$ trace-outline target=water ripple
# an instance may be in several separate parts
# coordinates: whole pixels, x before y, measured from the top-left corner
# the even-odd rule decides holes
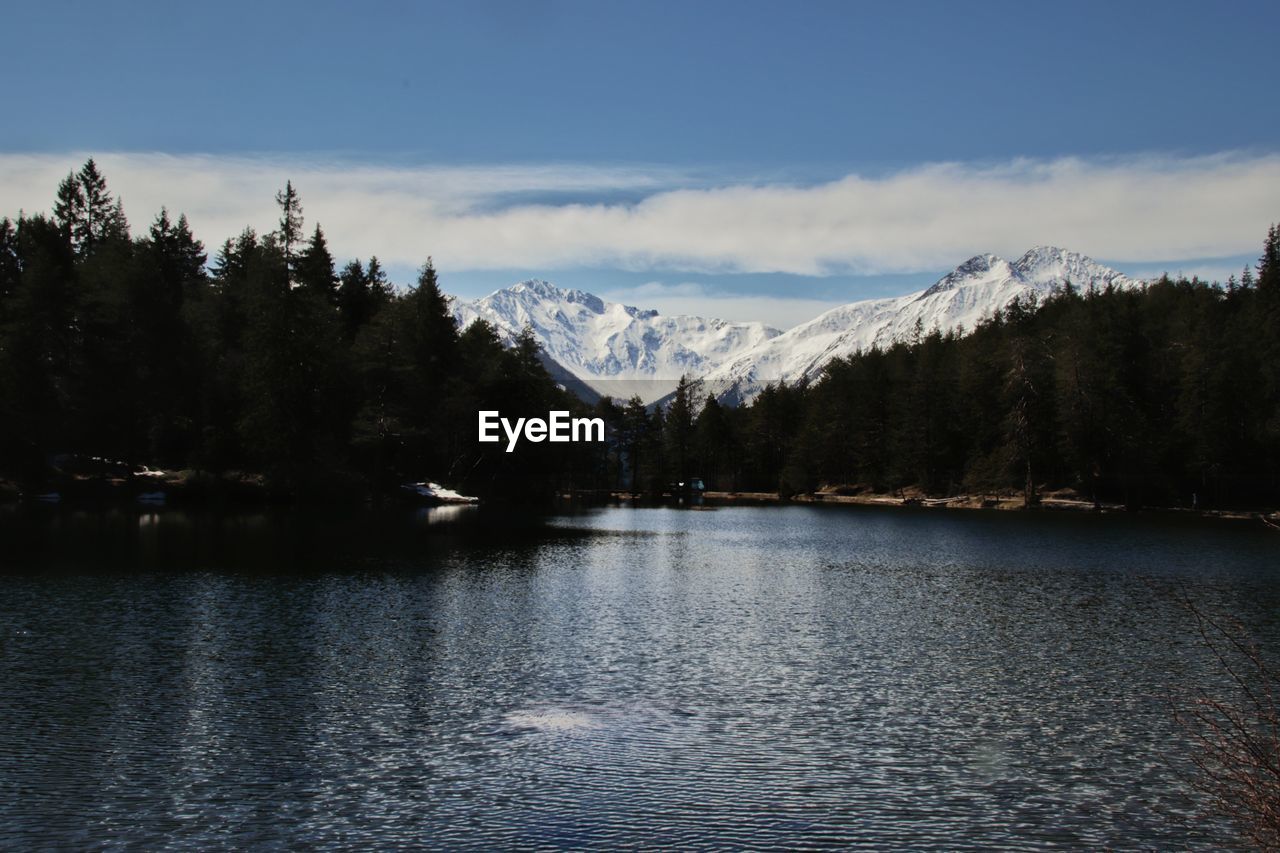
[[[208,537],[198,523],[159,513],[144,534],[161,538],[117,565],[89,559],[0,576],[0,847],[566,847],[1027,849],[1229,847],[1229,827],[1195,818],[1197,803],[1176,773],[1188,745],[1167,714],[1168,689],[1213,680],[1181,611],[1152,587],[1162,577],[1274,637],[1277,590],[1268,549],[1237,533],[1108,525],[1052,530],[1042,518],[1014,521],[921,514],[794,512],[770,508],[702,513],[618,510],[557,519],[551,536],[484,542],[410,538],[373,555],[307,550],[313,570],[249,571],[194,560]],[[267,523],[221,531],[238,548],[273,530]],[[298,553],[273,542],[269,554]]]

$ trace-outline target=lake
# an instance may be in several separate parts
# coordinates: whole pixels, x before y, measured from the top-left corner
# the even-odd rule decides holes
[[[1233,844],[1228,826],[1201,818],[1184,778],[1190,737],[1172,721],[1170,698],[1222,682],[1177,596],[1240,619],[1268,648],[1280,643],[1280,535],[1254,524],[1148,517],[794,506],[703,509],[617,507],[530,517],[478,508],[328,512],[302,510],[224,515],[175,511],[83,513],[7,508],[0,524],[0,847],[166,846],[709,847],[867,846],[877,848],[1216,847]]]

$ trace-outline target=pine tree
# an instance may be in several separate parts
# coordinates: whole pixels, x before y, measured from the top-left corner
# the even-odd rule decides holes
[[[76,177],[83,194],[83,214],[80,234],[76,235],[76,241],[82,254],[92,254],[96,247],[109,240],[127,238],[128,228],[121,200],[113,198],[107,187],[106,178],[98,169],[93,158],[89,158]]]
[[[96,239],[98,243],[110,240],[127,242],[130,238],[130,231],[128,221],[124,211],[123,201],[121,197],[117,196],[108,213],[102,220],[99,233]]]
[[[138,241],[129,287],[128,324],[132,337],[130,345],[136,370],[136,386],[141,412],[137,417],[142,437],[134,443],[144,448],[147,460],[166,464],[189,459],[200,443],[196,425],[204,376],[199,372],[199,345],[187,303],[203,297],[206,281],[203,246],[192,236],[185,216],[173,223],[164,207],[149,227],[147,236]]]
[[[526,323],[518,334],[511,351],[515,357],[515,362],[521,375],[533,377],[538,374],[542,366],[541,356],[542,350],[532,326]]]
[[[242,364],[241,347],[249,321],[250,273],[262,264],[261,259],[267,248],[259,239],[252,228],[247,228],[236,238],[226,240],[218,252],[212,265],[211,292],[214,298],[208,315],[218,359],[226,364],[214,373],[227,381],[220,389],[229,397],[238,396],[242,390],[237,376]],[[232,434],[232,429],[222,429],[223,436]]]
[[[626,464],[630,471],[630,487],[633,492],[639,492],[643,487],[642,464],[648,461],[644,452],[648,441],[648,435],[651,423],[648,412],[640,396],[632,396],[623,409],[619,440],[626,459]]]
[[[207,256],[203,243],[195,238],[185,213],[179,215],[175,230],[174,243],[184,274],[192,277],[202,275],[207,261]]]
[[[368,279],[360,260],[349,261],[338,276],[338,285],[336,295],[337,306],[343,323],[344,334],[348,342],[354,341],[359,331],[371,318],[371,302]]]
[[[664,438],[667,459],[673,467],[670,473],[677,482],[685,482],[691,474],[689,468],[694,444],[694,396],[698,385],[685,373],[680,379],[665,413]]]
[[[1017,459],[1023,470],[1024,506],[1030,506],[1038,503],[1034,466],[1038,448],[1036,444],[1037,431],[1036,414],[1039,393],[1032,363],[1032,345],[1026,336],[1018,336],[1011,343],[1010,364],[1006,379],[1005,390],[1011,401],[1011,411],[1009,417],[1009,437]]]
[[[85,163],[76,177],[84,195],[84,209],[87,222],[86,233],[92,236],[98,229],[100,223],[106,220],[112,206],[112,199],[107,187],[105,178],[98,169],[94,160],[90,158]]]
[[[332,304],[336,302],[337,277],[335,273],[333,258],[329,250],[321,227],[317,224],[309,242],[297,260],[295,283],[301,288]]]
[[[1263,253],[1259,260],[1257,268],[1257,287],[1259,291],[1269,293],[1280,293],[1280,231],[1274,223],[1269,229],[1265,240]]]
[[[458,347],[457,327],[439,283],[433,263],[429,258],[421,270],[416,287],[395,303],[395,312],[399,325],[397,335],[409,368],[403,380],[408,429],[405,434],[406,454],[418,476],[445,462],[453,437],[450,433],[461,431],[462,424],[439,417],[456,376]],[[474,423],[465,425],[474,434]]]
[[[177,271],[186,286],[199,292],[200,285],[207,283],[206,265],[208,258],[203,242],[195,238],[185,214],[180,214],[175,230],[172,243],[173,257]]]
[[[432,260],[428,258],[419,275],[417,285],[405,298],[411,329],[411,341],[414,352],[415,363],[429,384],[438,386],[443,381],[448,370],[452,369],[457,345],[457,324],[450,310],[448,301],[441,290]],[[525,355],[518,340],[516,350]],[[532,341],[536,348],[536,338]]]
[[[371,257],[365,275],[368,289],[376,305],[383,305],[392,298],[394,293],[386,274],[376,255]]]
[[[107,187],[106,179],[99,170],[94,160],[89,158],[78,173],[71,173],[59,185],[54,207],[54,215],[68,245],[81,257],[88,257],[102,244],[113,241],[118,242],[128,240],[128,226],[121,199],[113,198]]]
[[[334,465],[340,455],[341,435],[349,424],[349,417],[341,407],[344,364],[337,320],[327,303],[305,289],[282,289],[284,258],[280,244],[272,244],[257,252],[248,265],[246,327],[243,337],[246,385],[245,411],[238,427],[245,446],[253,451],[256,464],[267,467],[275,486],[287,490],[324,485],[317,480],[318,473]]]
[[[718,402],[713,394],[708,394],[695,423],[695,441],[698,470],[692,473],[701,475],[710,489],[722,486],[722,477],[727,474],[732,461],[733,439],[731,424],[723,406]]]
[[[16,228],[9,218],[0,219],[0,323],[3,323],[5,315],[5,306],[17,291],[21,269]]]
[[[411,432],[408,422],[411,414],[406,385],[412,369],[403,341],[403,326],[399,304],[388,304],[358,327],[352,348],[354,369],[359,395],[357,406],[352,418],[351,432],[354,449],[375,482],[384,487],[395,487],[397,473],[405,473],[403,454],[405,437]]]
[[[166,208],[162,207],[149,229],[148,240],[163,277],[180,291],[177,295],[180,301],[195,285],[204,281],[207,257],[202,243],[193,236],[184,213],[175,224],[171,222]],[[219,264],[224,265],[229,261],[230,245],[229,240],[223,248]]]
[[[237,238],[225,240],[214,260],[212,271],[215,282],[222,286],[226,286],[245,277],[251,256],[259,250],[259,241],[252,227],[245,229]]]
[[[296,270],[298,259],[297,252],[303,238],[303,212],[299,196],[290,181],[286,181],[286,188],[276,193],[276,201],[281,209],[281,216],[275,236],[281,248],[290,285],[297,282]]]
[[[360,329],[373,319],[378,312],[392,301],[394,293],[376,256],[370,259],[367,270],[363,267],[358,259],[349,262],[338,276],[339,282],[335,298],[347,340],[354,341]]]
[[[1260,407],[1256,421],[1270,425],[1270,436],[1263,429],[1258,443],[1261,448],[1259,463],[1267,469],[1272,491],[1280,490],[1280,431],[1275,425],[1280,424],[1280,231],[1274,223],[1268,230],[1262,255],[1258,263],[1257,288],[1258,316],[1254,333],[1258,340],[1257,347],[1261,364],[1260,377],[1260,389],[1265,403]]]
[[[59,185],[54,207],[54,217],[68,247],[74,249],[79,249],[78,241],[85,228],[85,201],[83,189],[77,176],[73,170]]]

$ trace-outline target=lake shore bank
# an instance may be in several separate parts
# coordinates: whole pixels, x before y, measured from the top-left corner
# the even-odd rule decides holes
[[[998,495],[961,495],[945,497],[928,496],[913,490],[905,490],[901,493],[865,492],[846,494],[833,490],[824,490],[787,496],[775,491],[709,491],[701,494],[703,502],[710,505],[777,505],[800,504],[844,505],[945,510],[971,510],[1031,512],[1122,513],[1157,513],[1215,519],[1260,521],[1280,532],[1280,510],[1255,508],[1209,509],[1147,505],[1132,510],[1121,503],[1089,501],[1063,492],[1048,492],[1040,496],[1035,504],[1027,506],[1021,493]],[[613,492],[612,498],[623,501],[639,501],[652,500],[652,496],[626,492]],[[664,501],[675,500],[669,496],[663,496]]]
[[[198,507],[312,504],[351,505],[401,503],[428,505],[494,503],[460,495],[433,483],[407,484],[380,492],[346,483],[304,494],[273,492],[261,475],[232,472],[219,475],[188,471],[162,472],[128,478],[109,476],[63,476],[49,483],[46,490],[24,492],[14,482],[0,479],[0,504],[58,504],[77,507],[130,505]],[[814,504],[955,510],[1096,513],[1151,513],[1215,519],[1259,521],[1280,533],[1280,510],[1269,508],[1207,508],[1146,505],[1132,508],[1120,503],[1088,501],[1069,489],[1043,491],[1029,507],[1020,492],[934,496],[913,487],[892,492],[837,487],[790,495],[774,491],[709,490],[699,494],[704,506]],[[576,490],[559,493],[559,499],[577,503],[607,503],[622,502],[666,504],[690,500],[687,496],[632,492],[621,490]]]

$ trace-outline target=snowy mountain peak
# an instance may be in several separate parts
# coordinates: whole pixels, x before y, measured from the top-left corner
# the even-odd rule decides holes
[[[600,394],[626,399],[636,394],[648,403],[668,393],[683,375],[704,376],[729,359],[781,333],[761,323],[738,323],[692,316],[671,316],[605,300],[584,291],[559,288],[541,279],[529,279],[474,301],[455,300],[451,307],[462,328],[481,317],[493,325],[502,339],[512,341],[526,325],[530,327],[548,358],[565,373]]]
[[[507,288],[505,292],[536,300],[553,300],[571,304],[579,304],[597,314],[605,312],[605,302],[592,294],[579,290],[559,288],[543,279],[527,279]],[[490,296],[497,296],[505,291],[499,291]]]
[[[503,290],[498,291],[484,298],[498,300],[509,299],[527,306],[535,304],[554,303],[579,306],[595,314],[601,315],[611,310],[620,311],[634,318],[657,317],[659,312],[654,309],[642,309],[619,303],[610,303],[593,294],[581,290],[560,288],[542,279],[528,279]]]
[[[504,340],[511,341],[529,325],[559,377],[621,400],[636,395],[648,403],[670,392],[683,374],[707,380],[707,390],[731,400],[750,400],[769,382],[815,380],[832,359],[912,338],[915,334],[970,329],[1018,299],[1033,294],[1044,296],[1068,283],[1082,290],[1144,285],[1083,255],[1052,246],[1036,246],[1012,263],[992,253],[973,256],[925,290],[898,297],[859,301],[840,306],[783,333],[761,323],[738,323],[692,316],[669,316],[606,300],[581,290],[561,289],[542,279],[529,279],[474,301],[452,300],[451,308],[463,327],[481,317],[493,325]]]
[[[1020,273],[1025,275],[1037,269],[1056,264],[1061,264],[1068,258],[1082,259],[1091,263],[1093,262],[1084,256],[1055,246],[1045,245],[1038,245],[1030,249],[1013,264]]]
[[[972,257],[957,267],[954,271],[943,279],[947,280],[959,276],[964,276],[986,272],[1006,263],[1003,259],[993,254],[987,253]]]
[[[1074,286],[1087,288],[1092,287],[1102,289],[1109,285],[1124,286],[1132,282],[1126,276],[1095,261],[1087,256],[1052,246],[1036,246],[1029,250],[1013,264],[1014,271],[1024,280],[1032,285],[1059,287],[1069,282]]]
[[[1056,247],[1044,245],[1033,247],[1013,263],[993,254],[983,254],[972,257],[916,297],[922,300],[953,289],[1000,282],[1010,282],[1026,285],[1041,293],[1063,286],[1069,282],[1074,286],[1104,288],[1109,285],[1126,286],[1132,282],[1127,277],[1098,263],[1087,256]]]
[[[975,255],[963,263],[953,271],[942,278],[919,296],[923,297],[968,284],[981,279],[993,276],[1009,276],[1013,271],[1009,262],[993,254]]]
[[[709,387],[726,399],[749,401],[770,382],[794,382],[816,379],[833,359],[911,339],[920,330],[946,332],[970,329],[1018,299],[1033,294],[1043,296],[1069,283],[1082,290],[1143,285],[1083,255],[1052,246],[1036,246],[1013,263],[990,253],[974,256],[923,291],[894,298],[859,301],[839,307],[743,353],[707,377]]]

